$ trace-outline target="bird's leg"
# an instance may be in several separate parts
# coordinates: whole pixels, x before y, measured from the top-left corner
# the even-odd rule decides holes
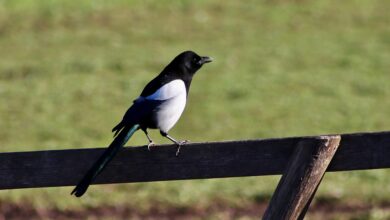
[[[160,134],[164,137],[168,138],[171,141],[177,145],[176,157],[177,156],[179,155],[181,146],[189,142],[188,140],[178,141],[173,138],[172,137],[168,135],[168,133],[161,131],[160,130]]]
[[[147,130],[146,129],[145,127],[144,129],[142,129],[146,136],[149,142],[148,146],[147,146],[149,151],[151,151],[151,147],[155,146],[155,144],[148,134]]]

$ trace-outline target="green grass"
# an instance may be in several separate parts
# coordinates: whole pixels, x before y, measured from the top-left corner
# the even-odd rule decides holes
[[[183,116],[171,133],[174,137],[196,141],[210,141],[369,131],[389,130],[390,64],[390,3],[383,1],[261,1],[240,2],[234,1],[120,1],[16,1],[0,1],[0,109],[0,143],[2,152],[106,146],[111,140],[110,129],[121,119],[122,115],[147,82],[158,73],[179,52],[189,49],[215,58],[215,62],[204,67],[196,76],[192,85],[189,103]],[[30,202],[37,207],[51,206],[68,209],[109,204],[129,204],[145,211],[152,205],[205,207],[217,201],[223,201],[237,207],[270,197],[279,177],[248,178],[93,186],[82,200],[69,197],[70,188],[35,189],[0,191],[0,201]],[[377,204],[390,199],[390,170],[327,174],[317,195],[325,197],[334,197],[343,202],[357,201]],[[146,144],[143,134],[136,134],[129,145]],[[151,132],[159,143],[168,143],[155,132]]]

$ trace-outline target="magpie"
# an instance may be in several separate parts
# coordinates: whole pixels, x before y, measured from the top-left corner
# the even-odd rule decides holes
[[[155,144],[148,134],[147,129],[159,129],[162,136],[167,138],[178,146],[176,156],[178,155],[181,146],[188,141],[177,141],[167,133],[176,124],[184,110],[193,76],[204,64],[212,61],[212,58],[205,56],[200,56],[192,51],[186,51],[181,53],[177,56],[163,69],[161,73],[148,83],[138,98],[134,100],[132,105],[124,115],[122,120],[111,130],[114,132],[114,140],[100,157],[87,172],[71,193],[77,197],[81,197],[85,193],[92,182],[111,160],[115,155],[127,142],[134,133],[140,129],[144,132],[149,142],[148,149]]]

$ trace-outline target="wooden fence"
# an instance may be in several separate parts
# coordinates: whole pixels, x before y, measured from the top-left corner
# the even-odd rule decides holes
[[[175,157],[176,145],[164,145],[155,147],[149,152],[146,146],[138,147],[125,147],[96,179],[95,184],[141,182],[192,179],[254,176],[283,174],[281,180],[262,219],[302,219],[323,177],[325,171],[343,171],[369,169],[390,168],[390,132],[380,132],[376,133],[364,133],[303,137],[202,143],[194,143],[183,146],[179,156]],[[40,187],[68,186],[75,185],[104,150],[104,148],[95,148],[91,149],[78,149],[24,152],[18,152],[0,153],[0,189],[10,189]]]

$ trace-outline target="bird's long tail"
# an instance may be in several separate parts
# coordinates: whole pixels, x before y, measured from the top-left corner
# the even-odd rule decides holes
[[[74,195],[73,194],[77,197],[81,197],[87,190],[89,186],[96,177],[105,167],[122,147],[124,146],[133,134],[139,129],[139,125],[138,124],[131,126],[124,126],[123,128],[106,150],[87,172],[82,179],[70,194]]]

